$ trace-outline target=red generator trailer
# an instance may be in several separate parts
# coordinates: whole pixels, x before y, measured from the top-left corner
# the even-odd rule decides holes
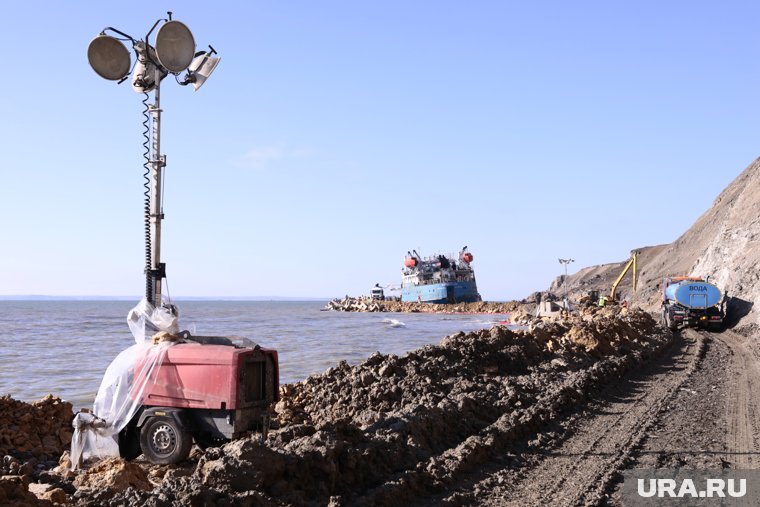
[[[157,464],[171,464],[181,462],[188,457],[193,441],[203,448],[223,443],[259,428],[264,436],[268,427],[270,408],[279,398],[278,356],[276,351],[262,348],[250,340],[236,337],[206,337],[192,336],[186,331],[180,334],[180,342],[168,347],[160,363],[155,365],[140,397],[140,405],[127,425],[118,433],[119,454],[128,461],[143,454],[148,461]],[[141,364],[134,371],[140,371]]]

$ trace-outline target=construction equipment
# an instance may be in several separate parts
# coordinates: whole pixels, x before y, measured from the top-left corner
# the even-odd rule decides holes
[[[262,348],[249,340],[235,337],[194,337],[188,332],[179,332],[177,308],[171,302],[165,289],[166,265],[161,259],[161,233],[164,216],[163,186],[166,157],[161,151],[161,128],[160,85],[164,77],[188,72],[180,85],[192,84],[197,91],[220,62],[215,50],[196,52],[195,40],[190,29],[167,12],[168,19],[158,19],[144,38],[139,40],[113,27],[105,27],[88,45],[88,59],[94,71],[104,79],[123,82],[133,67],[132,87],[135,91],[144,94],[143,126],[145,259],[146,290],[144,299],[129,313],[127,321],[137,343],[119,354],[107,370],[95,401],[92,413],[82,412],[75,417],[75,434],[72,440],[72,460],[76,467],[83,453],[113,455],[113,449],[118,443],[118,453],[128,460],[143,454],[151,462],[160,464],[177,463],[187,458],[193,441],[202,446],[213,445],[259,427],[266,433],[270,408],[279,396],[279,372],[277,351]],[[137,61],[132,66],[129,47],[137,54]],[[150,91],[154,94],[154,104],[148,104]],[[149,38],[158,27],[153,43]]]
[[[718,330],[722,328],[725,315],[725,301],[718,287],[701,277],[682,277],[666,277],[663,281],[662,304],[662,323],[672,330],[676,330],[681,326],[707,328],[711,330]]]
[[[380,286],[377,282],[374,287],[371,290],[371,299],[374,300],[384,301],[385,299],[384,291],[383,287]]]
[[[609,296],[603,296],[599,298],[599,306],[604,306],[610,303],[616,303],[617,288],[629,270],[632,268],[632,285],[634,293],[637,287],[637,261],[638,251],[631,251],[631,257],[613,284]]]
[[[142,454],[152,463],[161,464],[179,463],[187,458],[193,441],[203,448],[242,436],[246,432],[259,428],[265,436],[269,422],[269,409],[279,398],[278,356],[276,351],[262,348],[245,338],[191,336],[188,331],[180,333],[181,342],[167,348],[165,356],[151,370],[143,391],[139,396],[132,394],[132,403],[140,404],[130,421],[118,434],[119,455],[126,459],[133,459]],[[149,352],[142,356],[138,355],[134,372],[144,371],[144,363],[150,361]]]

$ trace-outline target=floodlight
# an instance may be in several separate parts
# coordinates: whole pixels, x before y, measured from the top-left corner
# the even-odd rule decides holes
[[[179,84],[183,85],[191,84],[196,92],[205,82],[217,66],[220,61],[220,58],[211,56],[214,52],[212,47],[212,53],[201,52],[192,62],[188,68],[188,72],[185,77],[184,81]]]
[[[91,66],[96,73],[105,79],[110,80],[121,80],[128,74],[131,62],[129,52],[125,45],[116,38],[102,34],[100,34],[91,41],[88,47],[88,59]]]
[[[191,63],[195,54],[195,42],[192,34],[186,25],[179,21],[173,20],[165,23],[159,30],[156,36],[155,45],[156,54],[160,65],[170,72],[175,74],[184,71]]]

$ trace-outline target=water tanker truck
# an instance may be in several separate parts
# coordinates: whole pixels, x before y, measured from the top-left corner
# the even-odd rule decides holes
[[[680,327],[697,327],[718,330],[722,328],[725,315],[722,295],[717,286],[700,277],[668,277],[663,280],[662,305],[662,323],[672,330],[676,330]]]

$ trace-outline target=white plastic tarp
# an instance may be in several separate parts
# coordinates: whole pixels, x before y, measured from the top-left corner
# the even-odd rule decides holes
[[[179,332],[177,309],[169,305],[155,308],[144,299],[128,313],[127,321],[136,343],[120,353],[107,368],[94,403],[92,413],[81,412],[76,415],[73,423],[74,429],[71,446],[72,468],[76,469],[82,458],[114,456],[119,456],[117,436],[120,431],[125,428],[142,404],[146,388],[150,382],[155,382],[155,372],[165,359],[167,349],[175,342],[166,341],[153,345],[152,336],[157,332],[164,331],[175,335]]]

